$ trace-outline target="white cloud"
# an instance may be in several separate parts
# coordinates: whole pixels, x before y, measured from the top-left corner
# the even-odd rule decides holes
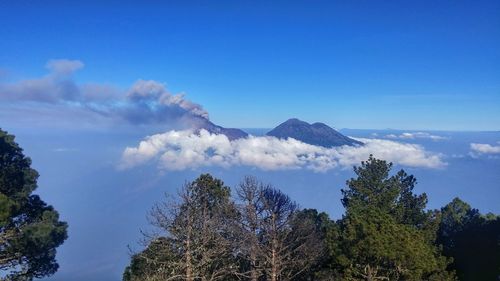
[[[78,150],[74,148],[58,147],[60,148],[55,148],[51,150],[54,152],[61,152],[59,153],[66,152],[73,152]]]
[[[202,129],[198,135],[186,129],[185,131],[172,131],[147,137],[136,147],[128,147],[124,150],[119,167],[123,169],[131,168],[152,161],[156,161],[160,169],[171,170],[181,170],[195,168],[202,166],[214,166],[229,167],[234,165],[255,167],[265,170],[309,169],[318,172],[322,172],[339,167],[343,168],[358,164],[372,154],[376,157],[405,166],[412,167],[439,168],[447,165],[441,160],[441,155],[429,153],[420,145],[400,143],[395,141],[376,139],[358,139],[366,144],[358,147],[346,146],[334,148],[326,148],[307,144],[291,138],[285,140],[267,136],[263,137],[252,136],[231,141],[224,135],[215,135]]]
[[[58,59],[52,59],[47,62],[46,67],[48,69],[53,73],[65,75],[68,75],[84,67],[84,63],[78,60]]]
[[[471,150],[475,153],[482,154],[500,154],[500,146],[500,142],[498,142],[499,145],[495,145],[476,143],[471,143],[470,146]]]
[[[434,141],[446,140],[449,138],[445,137],[431,134],[426,132],[412,132],[414,133],[407,132],[403,132],[403,133],[399,135],[391,134],[385,136],[385,138],[398,139],[430,139]]]

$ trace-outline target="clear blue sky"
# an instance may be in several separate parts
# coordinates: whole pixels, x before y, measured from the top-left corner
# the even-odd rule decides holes
[[[107,83],[126,88],[139,78],[163,81],[174,92],[186,92],[189,99],[201,104],[208,110],[214,122],[225,126],[242,127],[271,127],[292,116],[309,121],[322,121],[336,127],[467,130],[500,130],[500,1],[420,1],[258,1],[105,1],[63,1],[0,1],[0,80],[15,80],[42,76],[46,73],[45,64],[49,59],[77,59],[85,62],[85,68],[77,73],[77,81]]]

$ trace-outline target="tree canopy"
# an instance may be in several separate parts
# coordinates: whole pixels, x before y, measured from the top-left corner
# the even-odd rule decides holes
[[[391,176],[392,164],[382,160],[376,159],[371,156],[367,161],[363,161],[359,167],[355,167],[354,171],[357,177],[347,181],[347,188],[342,190],[343,197],[342,202],[347,211],[344,217],[338,222],[339,228],[332,230],[338,232],[331,234],[328,243],[333,260],[333,267],[340,271],[344,278],[356,280],[453,280],[453,275],[446,272],[447,260],[441,253],[434,243],[435,235],[429,235],[431,231],[435,232],[437,224],[432,212],[425,211],[427,200],[426,194],[417,195],[412,192],[417,180],[402,170]]]
[[[176,202],[160,202],[153,210],[150,217],[152,224],[161,230],[160,234],[146,237],[146,249],[132,255],[131,263],[126,269],[123,277],[124,281],[145,280],[238,280],[244,279],[253,280],[305,280],[304,276],[311,274],[308,270],[318,261],[323,247],[316,220],[316,214],[301,211],[297,204],[282,192],[268,185],[264,185],[253,178],[246,178],[238,189],[238,200],[235,202],[230,199],[230,189],[224,185],[222,181],[207,174],[204,174],[182,188]]]
[[[147,280],[186,280],[190,281],[221,280],[279,281],[380,280],[416,281],[477,280],[495,280],[499,275],[500,218],[492,214],[482,215],[466,203],[457,198],[440,210],[427,210],[427,194],[416,194],[414,190],[417,180],[403,170],[392,173],[393,164],[371,157],[354,168],[355,176],[346,182],[341,202],[345,209],[343,217],[336,221],[330,219],[327,214],[313,209],[303,209],[282,191],[251,177],[246,177],[236,188],[235,196],[231,197],[231,189],[220,180],[205,173],[182,188],[177,199],[170,202],[162,202],[154,208],[151,216],[153,224],[163,231],[160,235],[147,236],[145,249],[132,255],[131,262],[124,272],[124,281]]]
[[[37,195],[33,193],[37,187],[38,172],[31,167],[31,160],[23,154],[23,151],[15,141],[13,136],[0,129],[0,270],[4,272],[7,280],[30,280],[51,275],[59,268],[55,259],[57,247],[62,244],[67,237],[67,224],[59,220],[59,216],[57,212],[52,206],[48,205]]]
[[[439,226],[438,235],[438,243],[443,245],[443,253],[453,258],[453,263],[450,264],[449,268],[456,271],[460,280],[496,280],[500,275],[500,217],[492,214],[481,215],[477,209],[473,209],[470,205],[456,197],[448,204],[441,209],[442,220]]]

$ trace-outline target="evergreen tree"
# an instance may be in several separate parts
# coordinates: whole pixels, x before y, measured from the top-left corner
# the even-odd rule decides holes
[[[123,277],[123,281],[155,281],[168,280],[173,276],[175,276],[176,268],[171,265],[182,258],[181,253],[174,248],[174,244],[170,239],[163,237],[158,237],[157,239],[150,241],[146,248],[142,252],[132,255],[130,265],[126,267]],[[174,278],[173,280],[181,280],[181,278]]]
[[[419,195],[413,194],[413,189],[416,182],[415,178],[401,170],[393,176],[389,175],[392,164],[385,161],[376,159],[371,156],[366,162],[362,162],[360,167],[353,168],[358,178],[353,178],[347,181],[347,189],[342,190],[343,196],[342,202],[346,210],[346,214],[339,223],[339,227],[331,229],[327,242],[333,262],[332,268],[336,268],[343,278],[347,280],[453,280],[453,275],[445,270],[448,263],[434,243],[437,222],[434,213],[425,211],[427,199],[425,194]]]
[[[319,212],[315,209],[305,209],[298,212],[294,220],[294,224],[302,224],[306,222],[313,227],[311,231],[315,233],[313,243],[317,243],[310,249],[306,249],[309,251],[316,251],[314,259],[310,263],[307,269],[296,276],[294,280],[306,281],[307,280],[329,280],[332,274],[329,270],[328,265],[330,261],[326,245],[326,240],[327,234],[331,228],[335,227],[335,224],[325,212]]]
[[[347,212],[368,206],[377,208],[393,217],[397,223],[415,226],[417,229],[422,229],[426,226],[432,213],[424,211],[427,203],[427,194],[417,195],[413,193],[416,181],[413,175],[408,175],[403,169],[392,176],[388,176],[394,164],[370,156],[367,162],[362,162],[360,167],[354,167],[354,172],[358,176],[347,181],[348,188],[342,190],[343,197],[342,202]]]
[[[13,136],[0,129],[0,270],[4,272],[4,280],[30,280],[51,275],[57,271],[58,265],[55,259],[57,247],[62,244],[67,237],[67,224],[60,221],[57,211],[51,206],[42,201],[38,195],[31,194],[37,187],[37,181],[38,175],[37,171],[31,168],[31,160],[23,154],[23,151],[14,140]]]
[[[500,278],[500,217],[490,214],[485,216],[481,215],[477,209],[473,209],[470,205],[456,197],[451,202],[441,209],[441,215],[442,219],[439,226],[438,239],[438,243],[443,245],[443,253],[453,258],[453,262],[449,267],[454,270],[461,281],[473,280],[494,280]]]

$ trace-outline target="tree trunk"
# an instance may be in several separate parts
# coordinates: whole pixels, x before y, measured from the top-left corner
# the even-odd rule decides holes
[[[275,240],[274,242],[273,240],[273,247],[271,255],[271,280],[269,281],[277,281],[277,266],[276,251],[274,247]]]
[[[191,246],[190,242],[191,236],[191,222],[189,214],[187,219],[188,223],[187,229],[188,228],[186,240],[186,281],[193,281],[193,275],[191,251]]]
[[[192,272],[191,256],[190,249],[190,244],[189,237],[188,240],[186,242],[186,280],[189,281],[193,281]]]
[[[251,261],[251,275],[250,277],[251,281],[258,281],[257,265],[257,261],[256,256],[253,252],[250,257]]]

